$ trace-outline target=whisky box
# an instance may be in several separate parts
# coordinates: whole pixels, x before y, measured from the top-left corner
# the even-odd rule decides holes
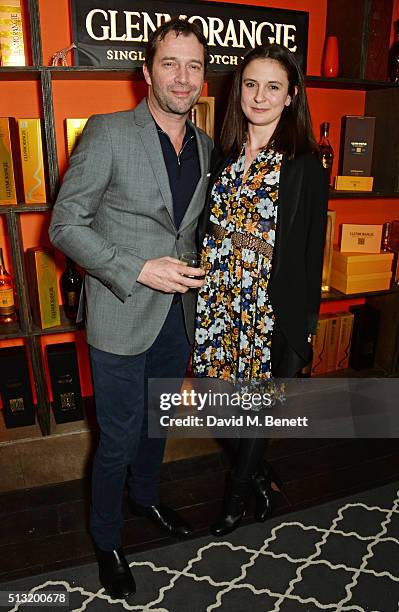
[[[336,212],[329,209],[327,215],[326,236],[323,257],[322,280],[322,291],[325,292],[330,290],[330,279],[332,262],[333,246],[335,228]]]
[[[340,325],[338,337],[335,367],[336,370],[346,369],[349,365],[349,357],[350,353],[352,336],[354,317],[353,313],[347,312],[340,312],[336,314],[340,321]]]
[[[68,157],[70,157],[79,139],[88,120],[88,118],[66,118],[65,121],[66,139],[67,145]]]
[[[33,319],[36,325],[43,329],[54,327],[61,324],[58,297],[56,267],[52,251],[38,247],[34,247],[27,250],[27,268]]]
[[[335,190],[340,191],[360,191],[371,192],[373,189],[374,181],[374,177],[362,176],[357,177],[353,176],[341,176],[337,175],[335,178],[334,185]]]
[[[21,346],[5,348],[0,349],[0,385],[3,407],[2,411],[6,427],[9,428],[32,425],[35,425],[35,411],[32,396],[25,347]]]
[[[371,172],[374,140],[375,122],[375,117],[365,116],[355,116],[349,115],[342,118],[341,144],[341,150],[339,170],[338,174],[342,176],[371,177]]]
[[[22,175],[24,194],[24,200],[26,204],[46,204],[46,176],[44,164],[43,146],[42,129],[41,120],[37,118],[20,118],[18,122]]]
[[[51,345],[46,346],[47,358],[50,376],[53,401],[53,407],[54,417],[57,424],[84,419],[83,404],[80,382],[77,356],[75,343],[69,342]]]
[[[350,307],[350,312],[354,314],[354,318],[352,338],[349,365],[357,370],[372,367],[374,363],[377,339],[379,332],[379,314],[377,310],[367,303]]]
[[[341,318],[335,314],[330,317],[328,325],[327,338],[327,351],[326,372],[331,372],[336,370],[337,355],[338,349],[338,341],[340,332],[341,322]]]
[[[372,253],[380,253],[382,234],[382,225],[360,224],[341,224],[340,251],[345,252]]]
[[[16,205],[21,198],[19,187],[19,149],[17,145],[18,141],[17,136],[17,128],[15,120],[10,117],[0,117],[0,205]]]
[[[332,258],[332,268],[337,271],[348,276],[349,277],[364,274],[377,273],[388,273],[392,270],[393,253],[385,252],[373,253],[375,254],[364,253],[342,252],[334,248]]]
[[[311,371],[311,375],[314,376],[326,372],[327,366],[328,333],[329,324],[331,318],[331,314],[323,314],[319,316],[316,334],[313,339],[313,355]]]
[[[22,18],[21,0],[0,0],[0,66],[26,66],[24,46]]]
[[[361,274],[348,276],[332,268],[331,277],[331,286],[345,294],[365,293],[368,292],[386,290],[390,288],[391,278],[391,271],[366,274]]]

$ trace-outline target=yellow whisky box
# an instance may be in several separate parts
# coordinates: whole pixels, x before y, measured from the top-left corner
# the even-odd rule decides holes
[[[57,284],[56,266],[52,252],[50,250],[39,247],[35,247],[27,249],[27,268],[33,321],[42,329],[50,328],[61,324]]]
[[[331,372],[336,370],[337,355],[338,349],[338,343],[340,331],[341,323],[341,318],[334,313],[329,320],[327,336],[327,355],[326,372]]]
[[[334,235],[335,230],[336,212],[328,209],[327,215],[326,236],[323,257],[322,280],[322,292],[328,292],[330,289],[330,278],[332,262],[332,258]]]
[[[317,330],[316,334],[313,339],[313,355],[311,371],[311,375],[314,376],[326,372],[327,366],[328,333],[331,316],[330,314],[321,314],[318,319]]]
[[[70,157],[77,143],[88,120],[88,118],[65,118],[66,136],[68,157]]]
[[[0,205],[16,205],[19,199],[18,181],[17,178],[18,175],[17,168],[19,162],[18,155],[15,149],[16,141],[15,137],[16,133],[16,127],[15,120],[9,117],[0,117]]]
[[[44,163],[42,129],[41,120],[37,118],[20,118],[18,124],[22,174],[24,193],[24,199],[26,204],[46,204],[46,181]]]
[[[340,245],[340,251],[345,252],[372,253],[380,253],[382,234],[382,225],[378,224],[347,224],[345,223],[340,226],[341,230]]]
[[[332,258],[332,268],[339,272],[348,276],[384,272],[388,273],[392,270],[393,253],[386,252],[382,252],[371,254],[347,252],[341,252],[334,248]]]
[[[339,370],[347,368],[349,365],[349,360],[354,318],[354,314],[347,312],[340,312],[335,314],[340,318],[340,325],[336,358],[335,369]]]
[[[373,185],[374,177],[362,176],[336,176],[334,186],[336,191],[373,191]]]
[[[20,0],[0,0],[0,66],[26,66],[24,46],[21,3]]]
[[[345,274],[340,272],[333,268],[331,274],[331,286],[345,294],[363,293],[373,291],[380,291],[389,289],[392,275],[391,271],[366,274],[361,274],[348,276]]]

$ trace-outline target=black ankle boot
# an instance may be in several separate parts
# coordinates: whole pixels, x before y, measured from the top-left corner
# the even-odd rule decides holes
[[[220,537],[232,532],[238,527],[245,515],[246,506],[250,491],[250,481],[239,481],[233,477],[232,477],[226,492],[223,504],[223,513],[216,523],[213,524],[210,529],[211,533],[215,536]]]
[[[271,508],[272,482],[276,484],[281,489],[282,482],[278,475],[274,471],[270,464],[265,461],[263,461],[259,470],[252,476],[252,487],[255,494],[255,508],[254,515],[256,520],[263,523],[271,513]]]

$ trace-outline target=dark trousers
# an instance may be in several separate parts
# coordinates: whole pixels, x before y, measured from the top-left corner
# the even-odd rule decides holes
[[[140,355],[124,356],[109,353],[90,347],[97,420],[100,430],[100,438],[93,465],[92,478],[92,504],[90,518],[90,531],[98,547],[104,550],[112,550],[121,547],[122,510],[122,496],[126,478],[130,496],[139,504],[146,506],[159,504],[159,479],[165,444],[165,439],[148,438],[147,395],[147,379],[152,378],[183,378],[191,349],[186,335],[181,300],[173,303],[159,335],[151,347]]]

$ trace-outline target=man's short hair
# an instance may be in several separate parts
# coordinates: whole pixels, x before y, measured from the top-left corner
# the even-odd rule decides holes
[[[197,39],[204,49],[204,68],[205,72],[210,59],[207,41],[201,29],[197,24],[178,18],[172,18],[171,20],[167,21],[150,34],[146,49],[145,63],[149,71],[151,72],[154,58],[159,41],[163,40],[169,32],[175,32],[177,36],[182,35],[184,36],[195,35]]]

